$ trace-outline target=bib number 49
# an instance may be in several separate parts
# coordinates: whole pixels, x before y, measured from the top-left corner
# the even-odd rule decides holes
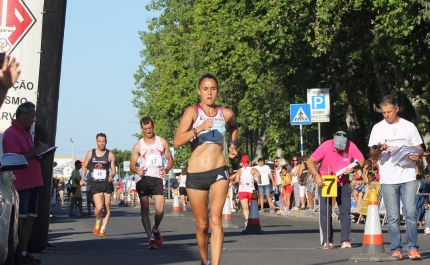
[[[322,188],[322,197],[337,197],[337,180],[336,176],[322,176],[322,181],[323,179],[324,184]]]

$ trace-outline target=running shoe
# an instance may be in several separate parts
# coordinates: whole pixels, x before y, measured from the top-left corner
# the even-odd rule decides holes
[[[299,207],[295,206],[290,210],[299,210]]]
[[[93,230],[93,234],[94,234],[98,235],[100,232],[101,223],[100,222],[96,222],[94,227]]]
[[[231,212],[235,212],[237,211],[233,208],[231,208]]]
[[[104,229],[100,229],[100,231],[98,235],[100,237],[105,237],[105,230]]]
[[[159,229],[158,232],[154,232],[154,230],[152,230],[152,232],[154,236],[155,241],[158,246],[161,246],[163,243],[163,239],[161,235]]]
[[[341,248],[352,248],[352,247],[350,243],[351,242],[346,241],[344,242],[342,242]]]
[[[245,221],[245,229],[247,227],[248,221]]]
[[[420,260],[421,258],[421,257],[417,250],[415,249],[412,250],[408,252],[408,257],[412,260]]]
[[[153,250],[157,249],[155,240],[150,240],[149,242],[148,249]]]
[[[187,210],[185,204],[183,207],[183,212],[186,212]]]
[[[290,214],[290,211],[289,210],[285,210],[283,214],[285,216]]]
[[[425,236],[426,235],[430,235],[430,227],[426,227],[424,231]]]
[[[34,264],[38,265],[42,263],[43,262],[39,259],[35,259],[31,254],[27,253],[26,253],[25,257],[23,254],[21,257],[21,263],[24,264],[30,264],[34,265]]]
[[[393,257],[397,259],[398,260],[402,260],[402,253],[399,251],[395,251],[390,255]]]
[[[260,213],[264,213],[264,210],[262,209],[258,212]]]
[[[328,246],[328,248],[331,248],[329,249],[333,248],[333,244],[330,242]],[[324,246],[325,249],[327,247],[327,243],[324,243],[323,247]]]

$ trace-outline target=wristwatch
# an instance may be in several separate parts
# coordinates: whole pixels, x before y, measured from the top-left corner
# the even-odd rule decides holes
[[[232,140],[232,141],[229,142],[229,146],[233,144],[234,145],[237,147],[238,145],[237,141]]]

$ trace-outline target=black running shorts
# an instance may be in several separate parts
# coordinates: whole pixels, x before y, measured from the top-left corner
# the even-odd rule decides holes
[[[209,190],[211,186],[211,185],[220,180],[228,180],[228,171],[226,166],[224,166],[210,171],[197,173],[187,173],[186,186],[186,188],[200,190]]]
[[[187,196],[186,188],[184,187],[179,187],[179,194],[182,195]]]
[[[139,197],[154,195],[164,195],[163,180],[160,178],[155,177],[143,176],[136,184],[136,189]]]
[[[113,192],[113,183],[108,181],[103,181],[99,182],[93,181],[91,183],[91,191],[93,194],[102,193],[112,194]]]

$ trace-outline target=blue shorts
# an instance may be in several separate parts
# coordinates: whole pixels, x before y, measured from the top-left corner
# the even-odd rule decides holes
[[[36,187],[34,188],[26,189],[18,191],[19,197],[19,217],[22,218],[26,218],[27,216],[32,217],[37,217],[38,208],[39,188],[40,187]]]
[[[270,195],[270,184],[266,184],[268,185],[258,185],[258,189],[259,195]]]

